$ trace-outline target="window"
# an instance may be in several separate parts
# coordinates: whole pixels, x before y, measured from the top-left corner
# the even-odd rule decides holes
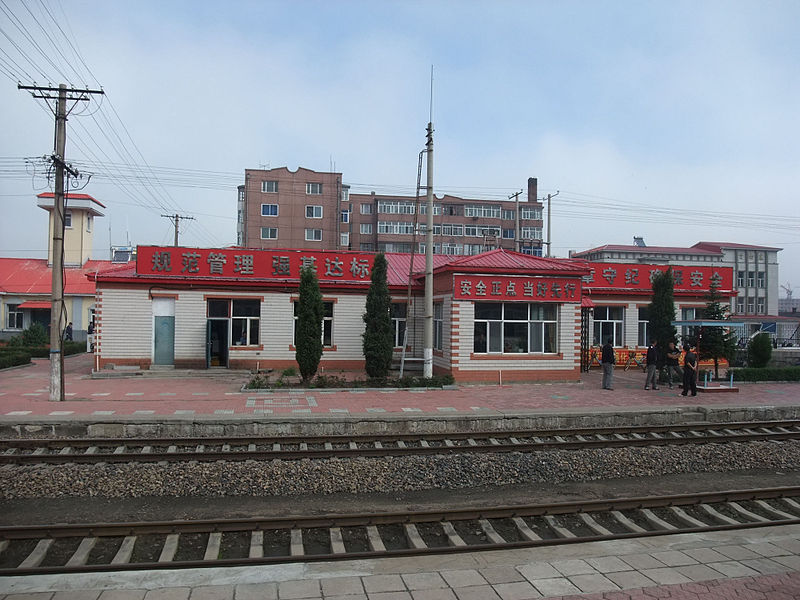
[[[557,304],[523,303],[487,303],[477,302],[475,306],[474,331],[474,343],[473,352],[478,353],[557,353]]]
[[[6,319],[7,329],[23,329],[23,312],[19,308],[19,304],[7,304],[7,321]]]
[[[766,314],[765,305],[765,298],[761,297],[757,298],[757,313],[760,314]]]
[[[640,306],[638,309],[638,346],[649,346],[649,341],[647,333],[647,329],[649,320],[649,306]]]
[[[65,211],[64,216],[64,227],[67,228],[71,228],[72,226],[72,212],[70,211]]]
[[[278,229],[273,227],[261,227],[261,239],[277,239],[278,235]]]
[[[740,288],[745,286],[745,272],[743,271],[737,271],[737,287],[741,287]]]
[[[542,240],[542,227],[520,227],[520,239],[531,239]]]
[[[445,224],[441,226],[441,234],[447,236],[462,236],[464,229],[463,225],[457,224]],[[434,233],[436,234],[436,229],[434,229]]]
[[[378,214],[415,214],[415,202],[393,201],[378,201]],[[422,210],[420,214],[424,214]]]
[[[443,350],[443,303],[439,302],[440,303],[434,303],[433,330],[433,348],[437,350]]]
[[[261,204],[261,216],[278,216],[279,212],[277,204]]]
[[[736,311],[739,315],[740,314],[744,313],[745,307],[745,301],[743,297],[737,297],[736,300]]]
[[[434,216],[441,215],[442,207],[440,203],[433,203],[433,212]],[[419,214],[423,215],[427,215],[427,203],[420,203],[420,207]]]
[[[322,183],[306,183],[306,195],[322,195]]]
[[[447,255],[462,255],[463,251],[463,248],[461,244],[453,243],[442,243],[439,253]]]
[[[538,207],[520,207],[520,219],[527,220],[542,220],[542,209]]]
[[[371,204],[364,203],[360,204],[360,214],[364,215],[365,214],[373,214],[373,205]]]
[[[394,334],[394,347],[402,347],[406,330],[407,310],[407,304],[403,303],[392,303],[391,308],[391,312],[392,326]]]
[[[757,287],[760,288],[764,288],[765,286],[765,272],[763,271],[758,271],[757,274]]]
[[[503,209],[502,212],[502,219],[505,220],[514,220],[516,211],[514,210]]]
[[[747,287],[754,287],[755,285],[755,272],[753,271],[748,271],[747,274]]]
[[[747,313],[750,314],[754,314],[755,312],[755,298],[752,296],[748,296],[747,299]]]
[[[483,227],[480,231],[480,236],[487,237],[500,237],[501,233],[501,227]]]
[[[371,223],[361,223],[359,227],[360,234],[366,235],[370,235],[373,231]]]
[[[322,241],[322,229],[305,229],[305,241]]]
[[[349,232],[342,232],[344,233],[340,233],[340,246],[345,248],[349,247],[350,241],[350,236]]]
[[[503,239],[514,239],[515,237],[515,230],[513,229],[508,229],[504,228],[502,231],[502,235]]]
[[[328,348],[333,347],[333,302],[323,302],[322,340],[322,346]],[[293,342],[296,346],[296,340],[297,306],[297,302],[293,302],[294,315],[293,322]]]
[[[600,306],[594,308],[594,345],[600,345],[604,344],[608,338],[612,338],[612,346],[622,346],[623,342],[623,307],[619,306]]]
[[[306,218],[310,218],[321,219],[323,216],[323,207],[319,205],[306,205]]]
[[[464,210],[464,215],[467,217],[500,218],[501,216],[501,210],[500,206],[488,205],[465,205]]]
[[[344,223],[349,223],[350,221],[350,212],[346,210],[345,210],[341,212],[341,222]]]
[[[414,233],[414,226],[413,222],[407,221],[396,222],[378,221],[378,234],[407,234],[409,235]]]
[[[483,250],[483,244],[464,244],[464,255],[473,255],[480,254]]]
[[[411,253],[412,244],[407,242],[380,242],[378,245],[378,251],[381,252],[407,253]]]
[[[278,193],[278,181],[261,181],[261,189],[262,193]]]
[[[370,243],[360,242],[359,246],[359,250],[362,251],[374,251],[374,247],[373,243]]]
[[[450,216],[456,216],[460,214],[460,205],[451,204],[449,205],[443,205],[443,214]]]
[[[259,345],[259,332],[260,300],[243,300],[233,299],[232,304],[231,333],[231,338],[233,345]]]
[[[92,229],[93,216],[91,214],[87,215],[86,224],[86,231],[90,233],[91,233]]]

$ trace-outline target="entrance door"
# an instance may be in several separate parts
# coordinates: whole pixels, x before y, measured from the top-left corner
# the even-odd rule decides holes
[[[170,298],[153,298],[154,328],[153,364],[160,365],[174,365],[175,320],[174,313],[174,299]]]
[[[228,326],[229,322],[228,319],[207,319],[207,326],[206,347],[207,367],[228,367],[228,347],[229,339]]]

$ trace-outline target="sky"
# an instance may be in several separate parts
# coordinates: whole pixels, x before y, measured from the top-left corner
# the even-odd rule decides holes
[[[47,245],[47,214],[36,206],[35,194],[53,188],[38,157],[53,153],[54,119],[47,106],[16,86],[65,83],[106,92],[74,108],[67,125],[67,160],[84,175],[84,190],[106,205],[106,215],[95,224],[95,258],[108,258],[109,244],[172,244],[173,224],[163,213],[195,217],[181,222],[181,245],[219,248],[236,242],[236,196],[246,168],[286,167],[341,172],[352,192],[415,193],[418,157],[430,116],[433,66],[434,192],[474,198],[505,199],[537,177],[540,197],[559,192],[552,200],[552,251],[555,257],[605,244],[630,244],[636,235],[652,246],[689,246],[699,241],[723,241],[779,247],[780,284],[800,287],[800,55],[800,3],[794,1],[459,1],[168,1],[0,0],[0,207],[0,256],[45,257]]]

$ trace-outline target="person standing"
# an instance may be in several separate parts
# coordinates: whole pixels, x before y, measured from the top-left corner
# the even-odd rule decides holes
[[[602,385],[602,389],[613,390],[613,376],[614,366],[616,362],[615,353],[612,344],[612,338],[608,337],[606,343],[602,348],[601,363],[603,372]]]
[[[658,352],[655,340],[652,340],[647,350],[646,359],[646,379],[644,389],[648,391],[652,385],[652,390],[658,390],[657,381],[657,376],[658,372],[657,368],[658,358]]]
[[[683,378],[683,374],[679,366],[680,350],[677,349],[674,342],[669,342],[666,354],[666,359],[667,381],[670,389],[673,389],[673,372],[676,376],[676,381],[681,382]]]
[[[72,341],[73,339],[73,329],[72,322],[69,322],[65,329],[64,335],[64,339],[67,341]]]
[[[696,386],[697,377],[698,359],[695,350],[695,345],[690,345],[684,359],[684,366],[683,389],[681,396],[687,396],[687,394],[691,389],[691,395],[696,397],[697,393],[697,384]]]

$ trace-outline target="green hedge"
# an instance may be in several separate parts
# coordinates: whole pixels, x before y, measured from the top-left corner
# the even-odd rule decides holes
[[[762,368],[749,367],[735,369],[727,371],[727,380],[732,372],[734,376],[734,385],[736,381],[800,381],[800,367],[786,367]]]
[[[2,346],[0,349],[0,356],[21,352],[25,353],[34,358],[49,358],[49,346]],[[86,351],[86,343],[78,341],[68,341],[64,343],[63,351],[65,356],[83,353]]]
[[[13,352],[6,352],[0,353],[0,369],[3,369],[15,366],[29,364],[31,361],[31,356],[29,353],[22,351],[15,351]]]

